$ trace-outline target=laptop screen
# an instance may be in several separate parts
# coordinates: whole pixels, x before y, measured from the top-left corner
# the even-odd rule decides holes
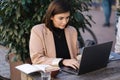
[[[89,47],[85,47],[83,51],[80,64],[79,73],[80,74],[82,74],[96,70],[104,67],[107,66],[108,60],[109,60],[109,56],[111,51],[113,41],[109,41],[111,42],[108,42],[100,44],[94,45]]]

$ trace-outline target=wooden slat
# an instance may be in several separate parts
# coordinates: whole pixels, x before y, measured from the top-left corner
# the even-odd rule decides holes
[[[31,77],[26,74],[22,72],[21,73],[21,80],[33,80]]]

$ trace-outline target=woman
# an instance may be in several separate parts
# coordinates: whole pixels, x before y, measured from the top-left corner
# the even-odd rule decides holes
[[[117,32],[116,36],[115,49],[115,53],[119,53],[120,55],[120,16],[118,19],[118,22],[116,26],[117,27],[117,31],[116,34]]]
[[[49,6],[47,10],[42,24],[35,25],[32,29],[31,31],[30,42],[30,46],[29,44],[30,49],[30,53],[31,59],[33,64],[48,64],[54,66],[62,67],[63,66],[68,66],[73,68],[76,69],[79,67],[79,64],[77,60],[77,55],[79,52],[79,48],[77,42],[78,44],[77,37],[77,33],[76,29],[68,24],[69,23],[70,15],[70,6],[67,1],[66,3],[65,0],[53,0]]]
[[[105,27],[110,27],[110,20],[112,8],[112,0],[102,0],[102,5],[105,18],[105,23],[102,25]]]

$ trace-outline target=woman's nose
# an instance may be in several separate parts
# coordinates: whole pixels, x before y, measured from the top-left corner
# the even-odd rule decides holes
[[[67,24],[68,22],[68,20],[64,19],[63,22],[63,24]]]

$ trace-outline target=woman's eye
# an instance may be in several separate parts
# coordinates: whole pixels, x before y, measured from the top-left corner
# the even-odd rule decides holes
[[[59,20],[62,20],[63,18],[64,17],[60,17]]]
[[[67,19],[71,18],[69,17],[65,18]]]
[[[61,17],[60,16],[59,20],[63,20],[65,18]],[[69,19],[69,17],[66,17],[66,19]]]

